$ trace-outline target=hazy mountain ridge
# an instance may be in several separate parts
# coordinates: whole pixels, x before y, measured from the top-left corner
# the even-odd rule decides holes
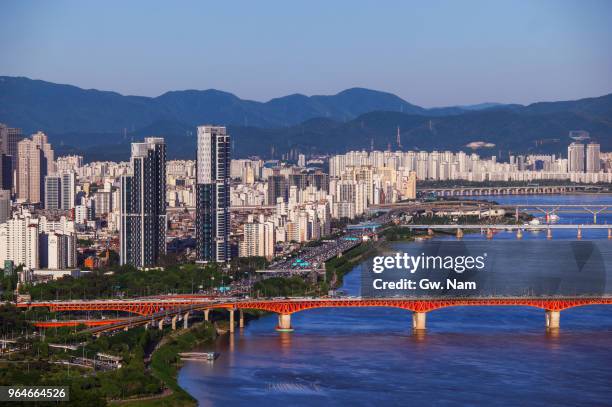
[[[350,150],[369,150],[372,144],[375,149],[397,149],[396,141],[397,127],[400,127],[402,150],[461,150],[472,151],[465,146],[470,142],[483,141],[495,144],[493,148],[476,150],[479,154],[487,156],[496,154],[539,152],[565,154],[569,143],[568,129],[586,128],[601,142],[603,151],[612,151],[612,124],[571,113],[565,112],[543,114],[523,115],[510,110],[487,110],[461,115],[434,117],[411,115],[395,112],[370,112],[346,123],[324,118],[311,119],[298,125],[284,128],[266,128],[239,126],[229,126],[232,142],[233,156],[238,157],[257,155],[266,158],[280,158],[281,154],[292,149],[307,153],[341,153]],[[129,143],[151,135],[163,135],[167,140],[169,157],[194,159],[195,130],[191,125],[168,121],[159,122],[114,140],[109,134],[91,135],[92,139],[106,141],[84,145],[78,149],[58,148],[59,152],[82,152],[88,160],[109,160],[128,159],[130,150]],[[81,135],[75,134],[75,142],[82,139]],[[66,139],[62,144],[66,145],[75,144]]]
[[[487,106],[446,107],[427,109],[412,104],[390,93],[360,88],[347,89],[334,95],[321,95],[307,96],[300,94],[293,94],[261,102],[241,99],[233,94],[215,89],[170,91],[154,98],[139,96],[125,96],[116,92],[82,88],[20,77],[1,76],[0,81],[0,121],[24,129],[27,133],[42,129],[51,133],[86,132],[112,132],[133,131],[159,120],[172,120],[193,125],[201,123],[222,123],[228,125],[267,127],[283,127],[295,125],[312,118],[324,117],[340,121],[349,121],[362,114],[374,111],[394,111],[411,114],[438,115],[460,114],[469,110],[487,108]]]
[[[240,99],[231,93],[215,90],[191,90],[167,92],[157,97],[125,96],[115,92],[82,89],[71,85],[61,85],[24,78],[0,77],[0,121],[14,127],[22,127],[26,134],[39,129],[46,131],[59,152],[84,152],[87,159],[120,159],[129,156],[128,144],[147,135],[162,135],[168,139],[170,156],[189,158],[194,155],[195,125],[207,123],[227,125],[234,137],[235,156],[258,155],[270,157],[273,147],[277,157],[292,148],[315,153],[342,152],[351,149],[369,149],[373,141],[376,149],[396,148],[396,131],[400,126],[403,149],[456,150],[473,141],[487,141],[497,145],[488,154],[500,151],[535,151],[560,152],[566,150],[568,130],[585,129],[601,142],[603,149],[612,149],[612,95],[563,102],[540,102],[525,106],[488,103],[427,109],[411,104],[392,94],[360,88],[351,88],[332,96],[295,94],[273,99],[265,103]]]

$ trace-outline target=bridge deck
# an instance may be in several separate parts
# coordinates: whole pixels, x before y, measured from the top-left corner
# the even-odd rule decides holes
[[[179,309],[184,311],[210,309],[254,309],[286,314],[314,308],[343,307],[391,307],[404,309],[416,312],[426,312],[441,308],[456,306],[527,306],[556,311],[578,306],[602,304],[612,304],[612,297],[607,296],[599,297],[512,297],[456,298],[310,298],[259,300],[223,300],[216,301],[192,299],[127,300],[117,301],[67,301],[18,303],[17,307],[46,307],[53,311],[120,311],[133,313],[145,316]]]

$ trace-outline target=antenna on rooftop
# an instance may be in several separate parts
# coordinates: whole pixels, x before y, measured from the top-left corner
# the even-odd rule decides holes
[[[402,147],[401,142],[400,128],[398,125],[397,129],[396,142],[399,150],[400,148],[400,151]]]

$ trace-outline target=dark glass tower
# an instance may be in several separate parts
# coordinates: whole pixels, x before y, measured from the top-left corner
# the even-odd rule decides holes
[[[166,146],[163,138],[146,138],[143,143],[132,143],[131,162],[133,171],[132,175],[121,176],[121,214],[120,241],[121,247],[120,258],[121,264],[129,264],[139,268],[151,267],[157,265],[160,256],[166,253],[166,199],[165,195],[166,187]]]
[[[226,132],[226,128],[218,126],[199,126],[197,134],[197,167],[196,190],[196,222],[195,220],[197,261],[202,262],[229,262],[231,258],[229,241],[230,229],[230,214],[229,210],[230,198],[230,137]]]

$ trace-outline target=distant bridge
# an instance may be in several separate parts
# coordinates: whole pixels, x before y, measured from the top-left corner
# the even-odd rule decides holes
[[[463,187],[433,188],[423,187],[418,189],[419,192],[427,194],[434,194],[441,197],[466,196],[506,195],[522,195],[545,194],[561,194],[579,192],[600,192],[606,190],[604,187],[591,185],[569,185],[547,186],[508,186],[486,187]]]
[[[449,230],[464,229],[476,230],[483,229],[488,229],[501,230],[505,229],[509,230],[528,229],[532,230],[535,229],[539,230],[556,229],[571,229],[575,230],[580,229],[599,229],[608,230],[612,229],[612,225],[602,224],[521,224],[519,225],[515,224],[407,224],[403,227],[414,229]]]
[[[464,235],[464,230],[480,230],[486,233],[487,239],[492,239],[495,231],[504,230],[516,231],[518,240],[522,238],[524,230],[537,231],[547,231],[547,239],[553,239],[553,230],[576,230],[576,239],[582,239],[582,229],[608,230],[607,238],[612,240],[612,225],[600,224],[530,224],[516,225],[518,224],[441,224],[405,224],[405,228],[421,230],[426,229],[429,235],[432,236],[435,230],[443,230],[445,231],[452,230],[456,231],[456,237],[461,239]]]
[[[428,203],[400,202],[385,204],[373,205],[368,208],[368,212],[387,211],[406,211],[414,214],[419,213],[429,213],[444,214],[450,216],[460,216],[471,215],[481,217],[500,216],[514,212],[515,218],[518,222],[520,213],[539,213],[543,214],[548,222],[550,216],[561,213],[572,214],[591,214],[593,217],[593,223],[597,223],[597,216],[601,214],[612,214],[612,205],[608,204],[506,204],[498,204],[474,200],[475,201],[466,200],[468,201],[443,201]]]

